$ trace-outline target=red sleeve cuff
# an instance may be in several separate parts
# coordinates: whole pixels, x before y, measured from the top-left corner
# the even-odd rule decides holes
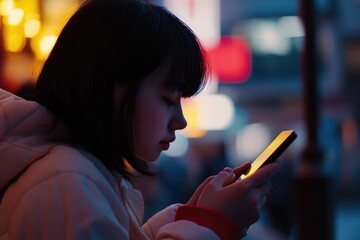
[[[222,240],[239,239],[239,226],[233,221],[217,212],[210,209],[199,207],[187,205],[182,206],[178,207],[175,217],[175,221],[180,220],[189,220],[194,222],[200,225],[208,228],[215,232]]]

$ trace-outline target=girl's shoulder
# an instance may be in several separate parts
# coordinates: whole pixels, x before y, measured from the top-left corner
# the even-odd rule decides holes
[[[15,192],[16,198],[19,198],[32,190],[41,188],[46,189],[45,184],[52,182],[51,191],[62,193],[75,186],[88,186],[89,184],[93,185],[111,199],[120,196],[116,180],[109,170],[97,159],[91,155],[79,149],[64,145],[58,145],[53,147],[43,156],[31,164],[14,182],[8,190],[11,192]],[[72,179],[71,183],[69,185],[69,179]],[[80,188],[79,191],[84,190]]]
[[[50,149],[50,151],[40,159],[34,162],[24,174],[25,178],[27,173],[32,180],[33,178],[34,183],[43,181],[49,178],[53,178],[63,174],[74,175],[81,175],[94,182],[107,185],[116,186],[116,181],[112,174],[96,157],[82,149],[65,145],[56,145]]]
[[[103,232],[112,228],[123,240],[127,232],[128,215],[125,204],[122,200],[115,178],[109,179],[112,175],[105,167],[101,167],[101,162],[89,154],[84,154],[82,150],[68,146],[59,145],[54,147],[45,155],[31,164],[11,185],[5,193],[0,206],[0,222],[5,224],[0,224],[0,235],[15,228],[10,224],[20,226],[25,223],[27,227],[19,227],[20,232],[24,233],[33,226],[40,229],[50,236],[56,236],[60,239],[66,237],[62,235],[71,228],[74,237],[83,234],[88,234],[87,227],[97,228],[93,233],[102,232],[107,236],[115,234],[111,231]],[[64,229],[65,224],[74,224],[74,226]],[[110,223],[110,228],[103,223]],[[85,228],[82,224],[89,224]],[[33,234],[39,234],[34,230]]]

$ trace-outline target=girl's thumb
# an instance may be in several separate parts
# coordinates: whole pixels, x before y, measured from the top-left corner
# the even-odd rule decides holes
[[[251,163],[247,162],[238,167],[233,169],[233,172],[236,176],[238,178],[248,170],[251,165]]]

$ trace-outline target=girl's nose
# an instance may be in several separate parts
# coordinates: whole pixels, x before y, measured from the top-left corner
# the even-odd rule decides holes
[[[175,112],[174,116],[171,121],[170,126],[171,130],[179,130],[183,129],[187,126],[187,122],[184,116],[181,105],[179,108],[178,106],[176,113]]]

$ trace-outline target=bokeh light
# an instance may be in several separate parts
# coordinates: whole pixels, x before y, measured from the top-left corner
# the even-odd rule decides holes
[[[252,161],[259,155],[262,150],[264,150],[271,140],[270,131],[266,125],[258,123],[253,123],[255,124],[250,124],[246,126],[243,130],[238,133],[236,139],[236,148],[238,156],[242,161]]]

